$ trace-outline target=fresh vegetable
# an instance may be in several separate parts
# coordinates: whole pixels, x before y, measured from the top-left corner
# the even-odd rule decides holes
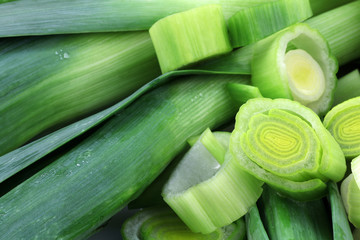
[[[323,122],[325,126],[333,136],[340,146],[346,157],[350,159],[360,155],[360,104],[360,97],[356,97],[348,100],[336,106],[329,111],[326,115]]]
[[[232,50],[227,32],[226,23],[222,11],[221,5],[208,5],[172,15],[157,21],[149,30],[150,35],[157,55],[162,72],[165,73],[197,62],[204,59],[226,53]]]
[[[307,106],[320,115],[324,115],[330,109],[333,99],[334,90],[336,85],[336,73],[338,69],[336,59],[331,54],[325,39],[315,30],[304,24],[296,24],[256,43],[254,47],[254,54],[251,65],[252,73],[252,84],[258,88],[264,97],[277,98],[286,98],[293,99]]]
[[[278,240],[287,239],[323,239],[325,240],[332,239],[332,231],[330,222],[330,218],[326,209],[324,202],[320,199],[308,202],[300,202],[280,196],[277,192],[266,186],[264,186],[264,191],[259,201],[261,216],[264,216],[263,221],[269,235],[270,239],[280,239]]]
[[[111,119],[82,141],[77,143],[68,151],[59,156],[55,155],[47,159],[50,164],[0,198],[0,230],[1,234],[0,239],[15,239],[30,238],[52,239],[56,238],[69,239],[85,237],[142,192],[145,187],[163,170],[167,163],[181,151],[186,144],[187,138],[204,130],[204,126],[214,127],[231,120],[237,109],[233,106],[232,101],[226,91],[226,84],[230,82],[242,82],[242,76],[196,76],[182,79],[155,89],[142,97]]]
[[[199,139],[185,155],[173,172],[163,190],[163,196],[165,201],[176,213],[192,231],[206,234],[211,232],[218,228],[227,225],[246,214],[249,209],[257,200],[260,196],[262,191],[261,187],[262,183],[247,173],[242,170],[240,165],[235,161],[228,154],[224,155],[228,147],[229,141],[230,133],[226,134],[212,136],[211,131],[206,130]]]
[[[44,131],[81,118],[100,109],[111,105],[125,97],[160,74],[160,70],[148,32],[135,32],[133,33],[114,33],[53,36],[24,38],[14,40],[10,39],[1,39],[0,60],[1,71],[0,76],[0,116],[5,116],[0,118],[0,156],[20,146]]]
[[[355,227],[360,228],[360,189],[355,180],[353,174],[351,174],[342,182],[341,187],[341,194],[346,211],[348,215],[349,220]]]
[[[352,98],[359,97],[360,95],[360,76],[359,71],[360,70],[356,69],[339,79],[336,89],[335,93],[334,104],[332,105],[336,105]]]
[[[233,48],[234,47],[241,47],[258,41],[280,30],[298,22],[300,22],[312,16],[312,11],[310,5],[309,0],[299,0],[295,1],[291,0],[276,0],[274,1],[270,1],[251,7],[242,9],[235,13],[228,21],[229,32]]]
[[[262,96],[258,88],[250,85],[241,84],[231,83],[229,84],[228,85],[228,89],[230,94],[233,99],[241,105],[247,102],[247,100],[254,98],[261,98]]]
[[[269,238],[265,229],[258,210],[257,205],[254,205],[254,206],[250,208],[249,212],[245,215],[247,231],[247,239],[250,240],[256,240],[258,239],[269,240]]]
[[[339,146],[322,124],[319,118],[314,112],[297,102],[285,99],[277,99],[255,98],[242,105],[236,116],[235,128],[231,135],[229,149],[233,158],[250,174],[263,181],[283,194],[301,200],[311,200],[324,195],[326,188],[325,182],[329,179],[338,182],[343,178],[346,168],[345,158]]]

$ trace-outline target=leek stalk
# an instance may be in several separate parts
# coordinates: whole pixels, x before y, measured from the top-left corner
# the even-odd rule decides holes
[[[334,100],[334,104],[332,105],[336,105],[352,98],[354,98],[360,96],[360,76],[359,71],[360,70],[356,69],[351,72],[340,78],[336,87]]]
[[[242,105],[236,116],[235,128],[231,135],[229,150],[232,156],[247,172],[276,189],[283,194],[301,200],[310,200],[325,195],[326,186],[325,182],[330,179],[336,182],[342,179],[346,170],[345,158],[339,146],[331,135],[322,124],[319,118],[313,111],[294,101],[283,99],[277,99],[255,98]]]
[[[250,240],[255,240],[260,239],[265,240],[269,240],[269,238],[265,229],[262,221],[260,215],[257,205],[252,206],[249,211],[245,216],[247,229],[247,239]]]

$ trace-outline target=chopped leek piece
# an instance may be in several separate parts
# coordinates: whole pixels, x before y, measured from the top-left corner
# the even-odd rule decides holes
[[[236,117],[235,128],[231,136],[229,149],[233,158],[238,161],[245,170],[260,180],[265,182],[285,195],[301,200],[310,200],[325,195],[326,186],[325,182],[330,179],[336,182],[342,179],[346,170],[345,158],[339,146],[329,132],[325,129],[317,115],[310,109],[297,102],[286,99],[275,99],[258,98],[249,100],[246,104],[242,105]]]
[[[221,5],[208,5],[172,15],[157,21],[149,30],[162,71],[164,73],[192,64],[204,59],[226,53],[232,50],[229,40],[225,20],[222,11]]]
[[[240,105],[244,103],[248,100],[254,98],[261,98],[262,96],[258,88],[250,85],[240,84],[239,84],[232,83],[228,84],[228,89],[231,96],[236,102]]]
[[[342,103],[337,105],[328,112],[325,117],[323,122],[325,126],[333,136],[340,146],[346,158],[353,158],[360,155],[360,97],[356,97],[348,100]]]
[[[331,55],[330,50],[325,39],[320,35],[318,31],[311,28],[308,25],[299,23],[294,25],[268,37],[256,43],[254,47],[254,56],[251,63],[252,73],[252,82],[254,86],[258,87],[264,97],[293,99],[307,106],[320,115],[324,115],[328,111],[332,104],[334,91],[336,83],[336,73],[338,69],[336,59]],[[296,50],[287,47],[294,46]]]
[[[249,211],[245,216],[247,229],[247,239],[250,240],[256,240],[260,239],[265,240],[269,240],[269,238],[260,217],[259,211],[256,205],[252,206]]]
[[[360,96],[360,76],[359,71],[360,70],[356,69],[341,78],[340,78],[336,87],[335,93],[334,104],[332,105],[336,105],[345,101],[352,98]]]
[[[351,240],[352,235],[346,212],[336,183],[335,183],[331,181],[328,184],[329,198],[331,209],[332,220],[333,238],[334,240],[347,239]]]
[[[312,11],[314,15],[317,15],[335,8],[350,2],[355,1],[353,0],[310,0],[310,3]]]
[[[205,235],[206,234],[195,233],[190,230],[171,209],[164,207],[160,208],[148,208],[140,211],[125,222],[122,227],[122,236],[124,240],[139,240],[141,239],[145,240],[149,239],[153,240],[176,239],[180,239],[209,240],[242,240],[245,234],[245,225],[243,219],[240,219],[236,222],[219,229],[217,229],[213,232]]]
[[[186,154],[173,173],[163,190],[163,195],[165,201],[189,227],[192,231],[196,232],[209,233],[220,227],[227,225],[244,215],[260,196],[262,182],[258,180],[242,170],[239,164],[231,158],[229,154],[226,154],[224,163],[220,165],[201,142],[202,136]],[[215,136],[227,150],[229,142],[230,133]]]
[[[322,199],[312,201],[304,202],[295,201],[281,196],[276,192],[267,186],[265,184],[263,194],[259,201],[259,207],[260,215],[263,216],[263,222],[270,238],[271,239],[281,240],[296,239],[314,239],[318,240],[322,239],[325,240],[332,239],[332,233],[330,219]]]
[[[360,1],[357,0],[329,11],[307,20],[306,21],[311,27],[318,30],[327,41],[332,53],[338,61],[340,66],[350,62],[351,61],[360,58],[360,19],[359,15],[360,9]],[[326,4],[331,1],[326,0]]]
[[[354,176],[355,175],[351,174],[342,182],[341,187],[341,194],[345,208],[348,214],[348,218],[349,220],[355,227],[360,228],[360,189],[356,182],[355,181]]]
[[[360,190],[360,154],[358,157],[354,158],[351,162],[351,170],[354,176],[355,181],[357,184]]]
[[[228,20],[228,24],[231,42],[233,47],[241,47],[253,43],[295,23],[300,22],[312,16],[312,11],[310,5],[309,0],[299,0],[295,1],[291,0],[273,0],[252,7],[241,9]]]

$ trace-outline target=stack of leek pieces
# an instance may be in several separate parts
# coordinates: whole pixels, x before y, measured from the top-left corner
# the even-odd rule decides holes
[[[0,1],[0,64],[2,68],[0,75],[0,193],[0,239],[62,239],[87,238],[112,216],[136,198],[138,207],[148,207],[127,220],[122,229],[123,239],[323,239],[352,239],[352,234],[348,219],[354,227],[360,228],[360,158],[359,90],[359,73],[356,69],[338,81],[336,74],[345,64],[349,66],[360,57],[360,1],[343,0],[330,4],[323,0],[264,0],[212,1],[108,0],[100,2],[89,0],[62,1],[42,0]],[[148,186],[177,155],[179,161],[156,187]],[[213,132],[209,130],[234,122],[232,132]],[[339,194],[337,184],[346,177],[341,186],[342,199]],[[351,161],[351,175],[346,172],[346,164]],[[146,188],[150,198],[140,195]],[[158,207],[151,206],[156,204],[169,205]],[[152,204],[153,198],[161,200]]]

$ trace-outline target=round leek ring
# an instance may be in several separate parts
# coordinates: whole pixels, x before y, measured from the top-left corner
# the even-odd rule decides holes
[[[263,183],[241,169],[240,165],[230,157],[230,154],[226,154],[224,162],[220,165],[219,163],[204,146],[202,142],[203,134],[199,140],[195,143],[179,164],[163,190],[163,196],[165,201],[177,214],[192,231],[206,234],[211,232],[218,228],[229,224],[247,213],[250,207],[254,204],[260,196],[262,191],[261,187]],[[229,143],[230,133],[215,134],[217,140],[227,149]]]
[[[221,5],[216,4],[212,4],[196,8],[183,12],[171,15],[157,21],[149,30],[150,35],[153,42],[162,72],[165,73],[188,65],[210,57],[226,53],[232,50]]]
[[[339,146],[322,124],[318,116],[310,109],[297,102],[285,99],[274,99],[259,98],[249,100],[246,104],[242,105],[236,117],[235,129],[231,135],[229,150],[233,158],[239,162],[242,168],[260,180],[265,182],[283,194],[299,200],[310,200],[322,196],[327,188],[325,182],[330,179],[336,182],[342,179],[346,170],[346,164],[344,156]]]
[[[274,0],[272,1],[268,1],[261,4],[246,8],[244,8],[235,13],[228,21],[228,25],[231,42],[233,47],[241,47],[258,41],[282,29],[298,22],[300,22],[312,16],[312,11],[308,0],[299,0],[295,1],[291,0]]]
[[[350,159],[360,155],[360,97],[356,97],[348,100],[342,103],[337,105],[327,113],[323,121],[324,125],[329,131],[333,136],[340,146],[346,157]]]
[[[338,69],[338,65],[336,59],[330,52],[329,47],[326,41],[318,31],[311,28],[306,24],[302,23],[298,23],[266,38],[256,43],[254,47],[254,56],[251,63],[252,73],[252,82],[254,86],[258,87],[262,95],[269,98],[286,98],[295,100],[310,108],[319,115],[325,115],[330,108],[334,97],[334,92],[336,84],[336,73]],[[300,94],[303,89],[296,91],[296,86],[291,84],[293,81],[289,74],[285,60],[288,53],[295,49],[304,50],[319,66],[321,70],[319,74],[311,62],[308,57],[303,57],[310,67],[309,72],[313,79],[317,80],[317,76],[323,75],[324,79],[324,85],[319,87],[319,91],[321,91],[315,99],[312,95]]]

